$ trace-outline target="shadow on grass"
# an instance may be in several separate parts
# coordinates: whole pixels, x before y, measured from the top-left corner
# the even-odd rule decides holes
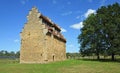
[[[93,61],[106,62],[116,62],[120,63],[120,59],[117,59],[113,61],[114,60],[108,59],[98,59],[100,60],[96,59],[79,59],[77,60],[89,61]]]

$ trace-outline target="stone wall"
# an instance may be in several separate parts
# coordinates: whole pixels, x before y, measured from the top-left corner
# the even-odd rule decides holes
[[[49,35],[50,36],[45,36],[47,37],[46,41],[47,45],[46,44],[47,48],[46,46],[47,50],[48,57],[47,57],[49,61],[61,61],[66,59],[66,53],[65,49],[66,51],[65,47],[65,43],[59,40],[53,36],[53,38],[51,34],[51,36]]]
[[[48,33],[48,29],[46,27],[45,29],[45,24],[42,23],[42,19],[40,18],[39,18],[41,14],[40,14],[36,8],[32,8],[31,12],[30,10],[28,17],[27,15],[28,22],[25,25],[21,33],[21,43],[20,58],[20,63],[45,63],[55,61],[59,61],[64,60],[66,59],[65,42],[62,41],[56,38],[55,37],[53,34]]]

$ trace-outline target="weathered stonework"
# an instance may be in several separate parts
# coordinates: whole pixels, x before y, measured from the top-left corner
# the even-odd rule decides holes
[[[20,63],[46,63],[54,61],[61,61],[66,59],[66,40],[60,32],[61,30],[59,26],[58,26],[54,23],[48,18],[44,16],[40,13],[39,12],[37,9],[38,8],[33,7],[31,11],[30,11],[28,16],[27,17],[28,21],[25,25],[21,33],[21,42],[20,59]]]

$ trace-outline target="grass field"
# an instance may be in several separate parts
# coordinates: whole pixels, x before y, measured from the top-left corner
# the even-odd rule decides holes
[[[86,60],[68,60],[61,62],[57,62],[46,64],[19,64],[19,62],[14,60],[0,60],[0,73],[120,73],[120,64],[119,62],[103,61]]]

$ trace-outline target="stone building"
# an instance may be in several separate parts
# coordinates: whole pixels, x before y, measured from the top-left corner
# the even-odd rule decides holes
[[[20,59],[20,63],[46,63],[56,61],[61,61],[66,59],[66,40],[61,33],[61,28],[50,20],[49,18],[44,16],[40,13],[39,12],[37,8],[33,7],[31,11],[29,13],[27,17],[28,22],[25,25],[21,33],[21,42]]]

